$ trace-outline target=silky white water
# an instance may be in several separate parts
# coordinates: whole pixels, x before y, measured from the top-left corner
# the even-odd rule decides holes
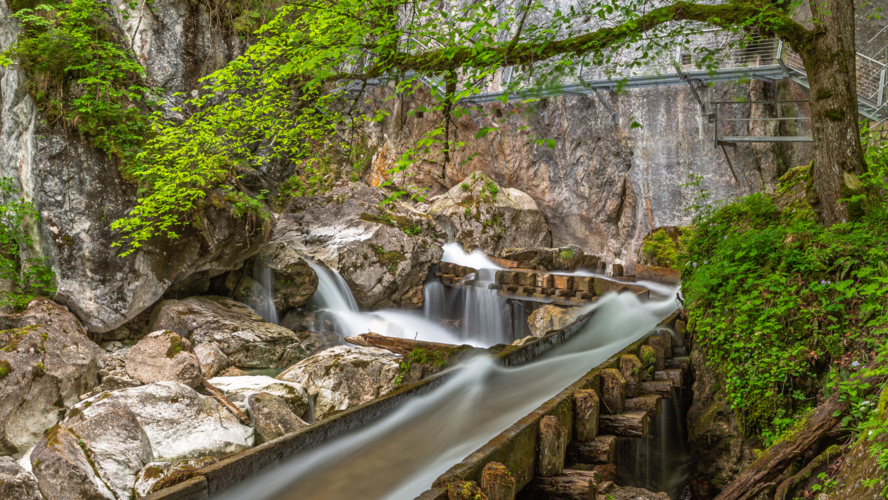
[[[265,262],[257,260],[253,264],[253,278],[260,286],[260,292],[258,297],[254,297],[250,304],[257,313],[267,322],[278,324],[278,315],[273,300],[273,281],[272,272]]]
[[[596,312],[576,336],[530,364],[513,368],[499,366],[486,356],[469,360],[439,387],[408,401],[386,417],[361,429],[306,450],[276,466],[265,470],[222,495],[226,499],[324,499],[410,499],[427,489],[440,474],[602,362],[632,342],[641,338],[677,308],[674,299],[642,304],[633,294],[607,295],[592,306]]]

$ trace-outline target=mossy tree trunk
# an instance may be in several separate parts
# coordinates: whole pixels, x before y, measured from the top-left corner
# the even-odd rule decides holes
[[[859,137],[857,105],[857,87],[854,0],[810,0],[811,9],[817,22],[813,35],[802,43],[793,43],[793,47],[803,59],[810,84],[810,102],[814,143],[814,159],[807,194],[807,199],[826,226],[855,219],[861,215],[861,203],[843,203],[839,200],[863,193],[859,178],[867,169]]]

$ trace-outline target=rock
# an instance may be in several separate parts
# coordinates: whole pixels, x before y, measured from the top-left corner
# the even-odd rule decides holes
[[[194,348],[194,353],[198,358],[204,377],[209,379],[214,377],[229,366],[229,362],[228,358],[216,344],[212,342],[200,344]]]
[[[104,412],[125,408],[130,409],[136,416],[151,444],[155,460],[171,460],[183,458],[227,455],[247,448],[253,445],[253,430],[240,424],[238,420],[211,397],[202,396],[186,385],[175,382],[158,382],[153,384],[106,393],[80,403],[69,412],[69,419],[90,419]]]
[[[108,226],[131,211],[140,195],[138,184],[120,173],[120,161],[93,147],[87,139],[59,124],[50,128],[28,92],[29,80],[23,69],[10,68],[1,74],[2,97],[0,107],[0,175],[15,178],[22,198],[31,201],[41,216],[30,232],[40,254],[46,256],[55,274],[57,289],[54,299],[68,306],[91,332],[107,332],[121,326],[157,301],[169,286],[200,271],[228,271],[253,254],[270,237],[271,224],[259,230],[245,218],[234,218],[230,202],[206,203],[182,225],[175,226],[176,240],[161,236],[148,240],[132,254],[121,258],[121,249],[115,246],[121,235]],[[199,89],[198,79],[236,57],[244,46],[235,30],[220,32],[215,18],[180,0],[158,0],[150,5],[140,5],[144,12],[123,18],[126,11],[113,6],[107,30],[135,43],[129,44],[146,71],[145,86],[161,87],[166,118],[183,121],[188,112],[173,112],[193,90]],[[6,50],[18,36],[20,29],[5,3],[0,8],[0,18],[10,20],[0,25],[0,37]]]
[[[570,307],[566,308],[550,304],[547,304],[533,311],[528,318],[528,325],[534,337],[541,338],[551,331],[563,329],[573,323],[586,311],[582,308],[576,307]]]
[[[271,273],[272,297],[275,308],[281,314],[291,309],[305,305],[318,288],[319,281],[316,273],[309,265],[293,248],[282,241],[277,241],[265,246],[259,254],[254,262],[253,266],[257,266],[256,261],[261,262]]]
[[[543,215],[531,197],[519,190],[501,187],[485,175],[478,172],[473,173],[445,194],[431,199],[428,213],[445,231],[448,241],[457,241],[468,251],[480,249],[486,254],[500,256],[506,248],[550,247],[552,242],[551,231]]]
[[[447,492],[447,496],[448,500],[488,500],[487,496],[475,482],[471,481],[458,481],[448,485]]]
[[[97,475],[91,463],[92,458],[86,455],[91,452],[87,446],[81,447],[79,438],[63,427],[53,426],[44,435],[31,453],[31,462],[40,490],[47,500],[94,500],[105,499],[114,500],[115,496],[108,487]]]
[[[304,419],[309,419],[309,403],[310,397],[308,392],[303,386],[296,383],[279,380],[266,376],[236,376],[232,377],[219,377],[213,378],[209,382],[223,392],[234,403],[245,403],[250,395],[258,393],[266,393],[279,398],[285,402],[290,410],[297,416]]]
[[[215,464],[218,460],[213,457],[203,457],[195,459],[187,459],[171,462],[153,462],[146,465],[137,475],[135,485],[133,489],[136,498],[146,497],[152,493],[174,485],[192,478],[199,469]]]
[[[206,296],[177,300],[162,301],[155,309],[150,325],[151,331],[170,330],[190,340],[193,345],[214,342],[228,358],[232,365],[244,368],[284,368],[304,358],[306,354],[294,332],[286,328],[266,322],[247,305],[223,297]]]
[[[725,384],[716,370],[709,366],[705,352],[697,343],[691,353],[691,362],[696,375],[693,387],[693,401],[688,413],[688,441],[689,449],[697,464],[697,471],[691,479],[691,486],[697,498],[712,498],[757,458],[754,450],[762,446],[744,436],[728,403],[723,388]]]
[[[62,426],[79,439],[88,450],[96,471],[104,483],[120,498],[129,498],[135,483],[136,476],[145,465],[153,460],[153,453],[150,441],[133,411],[127,408],[117,408],[92,414],[88,417],[80,413],[75,415],[73,409]]]
[[[174,332],[167,330],[160,330],[149,334],[129,350],[126,359],[126,370],[131,377],[145,384],[163,381],[179,382],[192,387],[199,385],[203,377],[200,363],[193,351],[191,343]]]
[[[103,367],[99,371],[99,376],[102,381],[107,377],[112,376],[130,378],[126,371],[126,356],[132,347],[131,345],[125,347],[121,342],[113,341],[103,345],[104,352],[101,359]]]
[[[835,478],[834,499],[877,500],[884,498],[883,492],[888,480],[878,462],[878,456],[870,455],[870,447],[875,443],[869,439],[860,439],[845,457],[842,467]],[[885,443],[888,439],[885,434],[880,434],[874,439],[878,443]]]
[[[651,266],[646,266],[641,264],[637,264],[635,278],[638,280],[647,280],[676,285],[680,282],[681,271],[670,268]]]
[[[219,377],[235,377],[246,376],[246,373],[238,368],[233,366],[232,365],[218,374]]]
[[[102,350],[88,338],[74,316],[62,306],[45,299],[34,299],[22,314],[3,317],[4,326],[16,328],[0,332],[0,402],[0,454],[15,454],[33,447],[41,437],[44,430],[56,424],[64,414],[65,410],[79,401],[79,395],[87,392],[99,383],[98,372]]]
[[[654,493],[644,489],[635,487],[621,487],[616,485],[612,482],[606,482],[599,486],[598,494],[600,498],[605,498],[609,500],[670,500],[669,496],[664,492]]]
[[[280,398],[265,392],[250,394],[246,399],[246,405],[249,412],[251,426],[255,429],[259,442],[266,442],[296,431],[308,425],[291,411],[288,405]]]
[[[508,470],[503,464],[496,462],[490,462],[483,467],[480,485],[483,494],[490,500],[514,500],[515,496],[516,481],[511,475]]]
[[[291,367],[277,377],[278,380],[293,382],[302,386],[312,395],[316,395],[315,410],[317,419],[324,418],[333,412],[370,401],[391,391],[398,375],[401,357],[379,348],[359,348],[347,346],[337,346],[321,352]]]
[[[297,337],[308,352],[308,356],[312,356],[320,352],[329,348],[344,344],[342,336],[334,331],[327,330],[313,331],[305,331],[297,332]]]
[[[568,445],[567,452],[567,456],[571,464],[584,464],[588,465],[613,463],[616,457],[617,437],[612,435],[597,436],[595,439],[585,442],[573,441]]]
[[[537,472],[539,476],[548,477],[560,475],[564,466],[566,449],[569,436],[568,431],[561,426],[557,418],[552,416],[545,416],[541,419],[540,427],[538,469]]]
[[[35,476],[17,463],[11,457],[5,456],[0,456],[0,498],[12,500],[43,500]]]
[[[574,271],[578,269],[584,269],[593,271],[597,270],[605,264],[595,255],[586,254],[582,248],[576,245],[571,245],[566,247],[558,248],[506,248],[500,253],[501,258],[518,262],[518,267],[522,269],[529,269],[541,271],[550,271],[557,270]]]
[[[337,188],[322,196],[306,196],[293,198],[278,220],[273,241],[269,245],[265,259],[279,266],[295,262],[298,256],[309,258],[339,273],[350,288],[360,309],[378,309],[388,307],[418,308],[422,306],[422,286],[431,267],[439,262],[442,255],[440,230],[430,218],[397,201],[381,209],[379,203],[387,197],[387,191],[360,184],[355,183]]]
[[[101,384],[94,388],[90,391],[80,396],[81,401],[91,398],[103,392],[108,392],[131,387],[137,387],[144,384],[139,381],[126,377],[112,376],[104,377]]]

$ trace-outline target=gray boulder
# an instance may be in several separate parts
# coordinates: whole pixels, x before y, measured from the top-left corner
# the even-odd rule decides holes
[[[196,356],[197,356],[205,378],[210,378],[214,377],[219,373],[228,368],[229,364],[228,358],[222,350],[213,342],[200,344],[193,349]]]
[[[150,441],[134,412],[127,408],[115,408],[107,411],[92,413],[88,416],[78,411],[72,410],[62,426],[72,432],[89,452],[96,471],[104,483],[120,498],[129,498],[137,475],[142,468],[153,460],[153,453]]]
[[[244,368],[284,368],[306,357],[306,353],[293,331],[275,324],[266,322],[247,305],[224,297],[207,296],[176,300],[166,300],[156,307],[150,323],[151,330],[170,330],[190,340],[192,344],[215,343],[227,357],[231,365]]]
[[[308,425],[291,411],[289,407],[281,398],[265,392],[250,394],[246,400],[246,406],[249,412],[251,425],[256,430],[258,442],[266,442],[296,431]]]
[[[92,419],[103,413],[115,410],[128,409],[132,411],[148,438],[155,460],[172,460],[183,458],[226,455],[251,447],[253,443],[253,429],[241,424],[238,419],[210,397],[202,396],[186,385],[175,382],[158,382],[152,384],[105,393],[77,404],[69,413],[70,417],[64,424],[74,425],[81,419]]]
[[[34,299],[23,313],[3,318],[4,325],[16,329],[0,331],[0,402],[0,454],[14,454],[29,449],[41,438],[43,431],[57,423],[64,414],[65,410],[79,401],[79,396],[99,384],[98,373],[102,350],[88,338],[75,317],[62,306],[45,299]]]
[[[270,300],[279,316],[292,309],[300,307],[307,303],[318,287],[318,276],[305,260],[290,248],[281,243],[271,243],[263,247],[251,263],[240,270],[233,271],[224,276],[223,289],[216,292],[257,308],[259,304],[263,305]],[[270,284],[271,288],[263,287],[262,282]]]
[[[209,382],[224,393],[226,397],[236,404],[246,404],[248,397],[253,394],[260,393],[269,394],[278,398],[283,401],[294,415],[305,419],[309,418],[309,393],[303,386],[296,383],[278,380],[268,376],[229,376],[212,378]]]
[[[202,369],[198,358],[194,353],[190,342],[176,333],[168,330],[161,330],[149,334],[129,350],[126,359],[126,369],[130,377],[146,384],[163,381],[170,381],[179,382],[192,387],[199,385],[202,379]]]
[[[143,385],[143,383],[137,380],[128,377],[114,376],[113,375],[103,378],[101,383],[90,391],[80,396],[81,401],[91,398],[101,393],[106,392]]]
[[[305,257],[324,264],[341,275],[353,293],[358,306],[363,309],[377,309],[387,307],[417,308],[422,306],[422,287],[430,267],[438,263],[443,252],[440,247],[442,234],[434,222],[426,216],[401,203],[393,203],[381,209],[379,204],[388,195],[384,190],[354,183],[336,188],[325,195],[293,198],[277,222],[274,238],[263,251],[263,259],[279,267],[300,262],[300,257]]]
[[[324,418],[334,412],[343,410],[372,400],[393,390],[398,376],[401,357],[386,350],[375,348],[359,348],[348,346],[337,346],[321,352],[296,364],[279,375],[277,379],[302,385],[312,395],[316,397],[315,406],[315,414],[318,419]]]
[[[115,500],[114,494],[96,473],[91,463],[91,452],[86,445],[81,446],[79,438],[69,430],[59,426],[52,426],[31,452],[31,464],[41,492],[47,500]]]
[[[15,500],[42,500],[43,498],[39,490],[39,486],[35,477],[32,473],[25,469],[10,457],[4,456],[0,456],[0,498]]]
[[[485,175],[478,172],[473,172],[470,176],[444,194],[431,199],[431,205],[427,212],[446,232],[448,240],[459,242],[468,252],[479,248],[489,255],[500,255],[506,248],[525,247],[550,247],[552,242],[551,231],[544,216],[530,196],[516,189],[501,187]]]
[[[217,459],[213,457],[204,457],[195,459],[187,459],[171,462],[154,462],[147,464],[137,476],[135,485],[133,489],[136,498],[145,497],[156,491],[177,484],[194,476],[196,471],[202,468],[217,463]]]
[[[528,318],[528,326],[533,336],[539,338],[544,336],[549,332],[555,330],[560,330],[574,322],[586,311],[582,308],[576,307],[562,307],[555,305],[549,304],[536,309]]]

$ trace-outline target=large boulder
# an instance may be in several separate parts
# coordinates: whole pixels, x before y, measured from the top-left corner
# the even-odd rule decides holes
[[[72,432],[62,427],[54,426],[48,429],[31,453],[31,463],[41,491],[47,500],[115,500],[114,494],[97,474],[91,463],[92,459],[88,446],[81,446],[81,440]]]
[[[45,299],[34,299],[23,313],[2,318],[1,323],[12,330],[0,331],[0,430],[0,454],[15,454],[29,449],[41,438],[43,431],[57,423],[64,414],[65,410],[79,401],[79,395],[85,393],[99,383],[98,372],[103,351],[89,339],[75,317],[62,306]]]
[[[82,446],[86,448],[100,478],[119,498],[128,498],[135,483],[136,476],[145,465],[153,460],[153,453],[150,441],[134,412],[127,408],[115,408],[107,411],[91,413],[88,417],[80,412],[73,411],[62,425],[79,439]]]
[[[293,198],[277,222],[274,239],[263,251],[263,258],[277,268],[298,263],[300,256],[322,263],[342,276],[354,295],[357,305],[364,309],[377,309],[387,307],[419,308],[422,304],[422,287],[430,268],[439,262],[443,252],[440,247],[442,234],[436,224],[426,216],[397,201],[382,208],[380,204],[388,194],[380,189],[356,183],[334,189],[324,196],[309,196]]]
[[[289,368],[278,376],[279,380],[293,382],[306,388],[311,395],[316,397],[315,404],[315,413],[318,420],[335,412],[367,402],[391,391],[398,376],[401,357],[386,350],[375,348],[359,348],[348,346],[337,346],[321,352]]]
[[[264,392],[250,394],[245,401],[250,417],[250,423],[254,428],[257,434],[257,439],[261,442],[267,442],[287,434],[294,432],[307,425],[304,421],[295,415],[281,398]]]
[[[580,247],[576,245],[572,245],[561,248],[506,248],[499,255],[502,259],[517,261],[520,268],[544,271],[560,270],[573,271],[577,269],[599,270],[604,264],[599,257],[588,254]]]
[[[552,239],[551,231],[544,216],[530,196],[516,189],[501,187],[485,175],[478,172],[473,172],[470,176],[443,195],[433,198],[427,212],[447,233],[448,240],[458,242],[468,251],[480,249],[489,255],[499,255],[507,248],[551,247]]]
[[[208,456],[220,456],[236,452],[252,446],[254,441],[252,429],[241,424],[238,419],[212,398],[201,395],[186,385],[175,382],[158,382],[153,384],[104,393],[78,404],[72,409],[63,425],[74,425],[81,419],[88,420],[110,411],[128,409],[132,411],[148,438],[155,460],[169,460]]]
[[[161,303],[155,308],[150,325],[151,331],[170,330],[189,340],[194,344],[215,343],[227,357],[231,365],[246,368],[284,368],[306,357],[306,352],[293,331],[266,321],[247,305],[224,297],[206,296],[189,298],[182,300],[168,300]]]
[[[554,330],[560,330],[573,323],[583,314],[584,310],[578,307],[564,307],[548,304],[534,310],[528,318],[528,325],[533,336],[539,338]]]
[[[37,481],[31,472],[25,469],[10,457],[2,456],[0,459],[0,498],[14,500],[43,500]]]
[[[179,382],[192,387],[199,385],[203,377],[200,362],[188,340],[169,330],[154,331],[141,340],[129,350],[126,359],[126,370],[131,377],[145,384],[163,381],[170,381]]]
[[[246,217],[235,217],[230,202],[207,203],[184,218],[186,224],[174,227],[179,238],[156,237],[146,241],[133,253],[123,258],[116,244],[122,236],[110,228],[110,223],[129,214],[140,196],[138,184],[120,172],[120,161],[93,146],[88,139],[59,124],[49,127],[28,92],[29,79],[25,71],[14,66],[0,71],[0,175],[16,179],[21,197],[32,202],[41,216],[39,222],[27,227],[40,255],[45,256],[55,274],[57,287],[55,299],[71,308],[89,331],[104,332],[117,328],[158,300],[167,288],[195,273],[205,271],[218,273],[237,267],[271,237],[270,223],[258,230]],[[199,79],[237,55],[243,45],[235,31],[219,32],[213,16],[183,0],[157,0],[133,13],[118,1],[111,2],[107,30],[135,43],[128,44],[146,70],[146,85],[162,88],[167,118],[183,119],[187,113],[172,111],[201,86]],[[0,7],[0,49],[9,49],[21,30],[4,1]]]
[[[296,416],[306,419],[310,419],[310,397],[306,388],[299,384],[276,379],[268,376],[260,375],[258,376],[225,376],[213,378],[209,382],[224,393],[226,397],[236,404],[241,403],[245,405],[249,396],[258,393],[266,393],[280,398]]]
[[[195,355],[197,356],[205,378],[212,378],[230,366],[228,358],[216,344],[211,342],[197,345],[194,350]]]

